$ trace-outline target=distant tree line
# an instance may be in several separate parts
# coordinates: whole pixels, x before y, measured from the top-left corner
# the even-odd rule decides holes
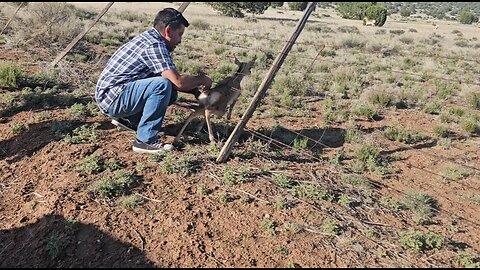
[[[385,22],[388,15],[399,14],[404,17],[409,17],[415,14],[422,13],[437,19],[456,20],[464,24],[471,24],[479,21],[480,11],[480,2],[317,2],[317,7],[326,8],[334,8],[343,18],[363,20],[366,17],[376,20],[375,25],[382,26]],[[226,16],[243,18],[246,13],[255,14],[262,14],[269,8],[279,8],[286,7],[290,10],[304,11],[309,2],[215,2],[207,2],[212,8],[221,14]]]

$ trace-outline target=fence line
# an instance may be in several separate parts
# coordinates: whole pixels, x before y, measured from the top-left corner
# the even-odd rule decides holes
[[[403,51],[407,55],[399,54],[401,56],[412,56],[423,57],[442,58],[459,61],[459,60],[463,61],[470,62],[480,63],[480,61],[474,58],[455,57],[449,56],[443,56],[436,54],[428,54],[412,53],[408,53],[408,51]],[[265,39],[274,42],[286,42],[285,40],[281,39],[274,39],[266,37],[257,37],[252,35],[242,34],[226,31],[222,31],[222,34],[227,34],[240,36],[245,37],[250,37],[256,39]],[[313,42],[298,42],[295,44],[302,45],[311,45],[315,46],[316,45],[311,43]],[[338,48],[338,45],[326,45],[325,43],[325,47],[336,49]],[[363,53],[372,53],[371,51],[363,50],[359,50]]]
[[[398,70],[389,68],[388,71],[402,74],[407,75],[412,75],[421,77],[427,75],[434,79],[463,84],[480,86],[480,82],[471,82],[463,81],[458,79],[450,78],[445,78],[444,76],[435,74],[424,74]],[[196,38],[195,40],[210,43],[214,43],[220,45],[227,46],[244,49],[252,52],[252,48],[233,44],[220,43],[215,41],[210,41],[203,39]],[[337,64],[344,65],[350,65],[357,64],[357,62],[344,62],[322,59],[325,61]],[[299,58],[311,60],[315,60],[316,58],[309,57],[304,55],[292,54],[294,56]],[[322,45],[326,47],[328,46],[322,43],[319,47],[323,49]],[[318,53],[317,55],[316,57],[318,57]]]
[[[304,151],[299,150],[287,144],[270,137],[261,133],[260,133],[248,128],[245,128],[246,131],[257,137],[266,141],[273,142],[277,144],[278,145],[283,146],[292,150],[298,153],[307,155],[308,156],[318,162],[323,163],[325,162],[321,159],[311,154]],[[386,188],[390,189],[411,199],[418,202],[422,202],[421,201],[413,197],[404,192],[392,187],[386,186]],[[479,226],[480,226],[480,223],[473,221],[461,216],[459,216],[446,210],[442,210],[445,212],[450,215],[455,216],[464,220],[474,225]],[[432,207],[431,210],[437,213],[440,213],[440,210],[437,209]],[[451,202],[449,199],[439,195],[438,196],[445,199],[450,202]],[[429,173],[428,171],[425,172]]]

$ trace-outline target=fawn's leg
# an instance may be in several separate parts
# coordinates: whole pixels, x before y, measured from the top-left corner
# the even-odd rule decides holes
[[[236,99],[228,108],[227,115],[227,120],[230,120],[232,111],[234,106],[237,101]]]
[[[185,123],[182,127],[180,131],[177,135],[174,141],[174,143],[177,143],[180,139],[180,138],[183,133],[185,129],[188,125],[195,117],[200,115],[203,114],[204,109],[196,109],[195,111],[190,114]]]
[[[205,123],[205,120],[203,119],[201,120],[200,121],[195,130],[197,134],[198,133],[202,130],[202,129]]]
[[[210,118],[210,112],[209,110],[205,110],[205,120],[207,123],[208,130],[209,134],[209,138],[211,143],[215,143],[215,139],[213,133]]]

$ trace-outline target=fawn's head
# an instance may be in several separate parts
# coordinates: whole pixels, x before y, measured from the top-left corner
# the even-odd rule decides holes
[[[235,64],[239,67],[238,68],[237,74],[248,75],[251,73],[251,69],[253,66],[255,62],[255,60],[252,60],[248,62],[241,62],[235,57],[234,56],[235,60]]]

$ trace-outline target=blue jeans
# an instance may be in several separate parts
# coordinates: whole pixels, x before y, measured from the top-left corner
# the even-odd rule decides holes
[[[157,141],[157,137],[163,122],[167,107],[175,102],[177,97],[177,91],[173,90],[171,82],[165,78],[158,76],[134,81],[127,84],[124,91],[120,95],[110,106],[108,110],[108,116],[128,119],[133,124],[138,126],[136,136],[138,141],[146,143],[153,143]]]

